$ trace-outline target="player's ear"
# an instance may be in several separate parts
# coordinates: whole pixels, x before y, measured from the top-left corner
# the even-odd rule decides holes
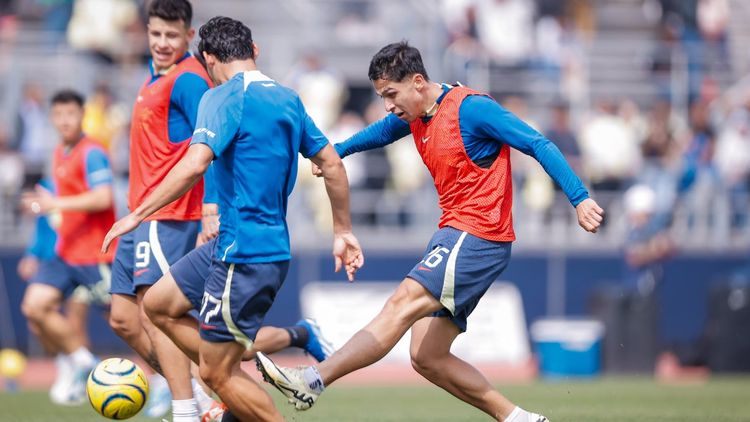
[[[253,60],[257,61],[258,57],[259,57],[260,51],[257,43],[254,42],[253,45],[252,50],[253,48]]]
[[[418,73],[417,73],[412,76],[412,82],[415,88],[416,89],[420,91],[427,85],[427,81],[425,80],[424,76]]]
[[[215,57],[203,50],[202,54],[203,62],[205,67],[208,68],[212,67],[215,63],[216,60]]]
[[[194,37],[196,32],[194,28],[190,27],[189,29],[188,27],[187,34],[186,32],[188,44],[190,44],[192,41]]]

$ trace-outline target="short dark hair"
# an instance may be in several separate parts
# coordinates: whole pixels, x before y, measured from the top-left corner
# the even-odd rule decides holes
[[[51,101],[51,105],[62,104],[75,103],[80,107],[84,107],[84,97],[79,93],[71,89],[65,89],[58,91],[52,96]]]
[[[186,0],[153,0],[149,6],[148,13],[148,18],[157,17],[167,21],[183,21],[186,27],[190,27],[193,13],[191,3]]]
[[[370,64],[368,74],[370,80],[373,81],[380,79],[398,82],[411,75],[418,74],[423,75],[426,80],[430,80],[424,66],[419,50],[409,45],[407,41],[402,41],[390,44],[384,47],[376,54],[373,57]]]
[[[212,18],[199,29],[200,40],[198,44],[198,53],[202,56],[204,52],[216,56],[220,62],[225,63],[236,60],[254,59],[253,42],[251,30],[245,25],[239,21],[226,17],[218,16]]]

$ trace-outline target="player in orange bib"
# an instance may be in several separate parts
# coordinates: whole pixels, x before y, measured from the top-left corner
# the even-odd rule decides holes
[[[39,186],[35,192],[24,194],[23,206],[34,214],[46,214],[57,232],[54,257],[42,261],[37,272],[31,279],[23,298],[22,309],[31,324],[37,328],[46,341],[62,352],[73,366],[69,384],[51,391],[51,399],[58,404],[79,404],[85,401],[85,382],[89,372],[96,363],[96,359],[85,345],[82,336],[71,335],[74,331],[60,311],[61,302],[77,287],[84,286],[108,303],[112,253],[100,253],[100,245],[115,217],[112,190],[112,174],[108,158],[102,146],[82,133],[83,97],[74,91],[65,90],[54,94],[51,103],[51,119],[60,136],[60,142],[54,152],[52,166],[53,194]]]
[[[596,204],[555,145],[503,108],[487,95],[465,87],[430,82],[418,50],[403,42],[388,45],[375,55],[370,64],[369,77],[390,115],[335,147],[341,156],[387,145],[412,133],[417,148],[434,181],[443,213],[423,259],[415,265],[376,317],[327,360],[316,367],[296,369],[278,367],[264,355],[258,354],[258,366],[266,379],[286,395],[299,410],[310,408],[325,388],[340,377],[377,361],[385,355],[411,327],[412,333],[410,352],[413,367],[428,380],[499,421],[512,422],[547,422],[547,418],[516,406],[496,390],[478,370],[450,352],[452,343],[466,328],[467,319],[483,295],[508,264],[513,240],[510,147],[535,157],[548,173],[561,187],[576,210],[581,228],[595,233],[603,218],[603,210]]]

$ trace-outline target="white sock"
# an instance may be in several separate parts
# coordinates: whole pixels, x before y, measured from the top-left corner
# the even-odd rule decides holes
[[[528,420],[529,413],[520,407],[516,406],[509,416],[503,422],[527,422]]]
[[[55,363],[58,369],[65,367],[69,367],[72,365],[72,361],[68,355],[62,353],[58,353],[55,357]]]
[[[318,371],[315,366],[310,366],[305,369],[303,373],[303,378],[305,382],[311,390],[318,394],[322,393],[325,389],[323,381]]]
[[[198,412],[197,404],[195,399],[186,399],[184,400],[172,400],[172,406],[173,422],[200,422],[200,416]]]
[[[96,359],[94,355],[85,347],[82,346],[68,356],[72,361],[75,366],[80,367],[90,367],[95,365]]]
[[[203,414],[207,412],[211,407],[213,403],[213,398],[206,393],[202,387],[195,378],[191,378],[191,383],[194,397],[197,403],[200,413]]]

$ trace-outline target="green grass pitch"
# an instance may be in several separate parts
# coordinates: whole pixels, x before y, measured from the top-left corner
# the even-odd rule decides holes
[[[598,422],[651,421],[666,422],[709,421],[713,422],[732,421],[750,421],[750,377],[733,377],[729,378],[715,378],[706,384],[686,385],[660,385],[649,379],[637,378],[608,378],[592,381],[579,381],[501,386],[497,387],[512,400],[529,409],[541,411],[553,422]],[[339,385],[328,390],[312,410],[298,413],[286,405],[277,391],[269,390],[288,421],[332,422],[359,421],[384,422],[392,421],[425,422],[437,422],[486,421],[491,419],[480,412],[466,405],[439,389],[427,386],[358,387]],[[0,421],[20,422],[105,421],[87,405],[73,408],[55,406],[50,403],[45,392],[23,392],[19,393],[0,393]],[[142,422],[157,420],[137,416],[130,420]]]

